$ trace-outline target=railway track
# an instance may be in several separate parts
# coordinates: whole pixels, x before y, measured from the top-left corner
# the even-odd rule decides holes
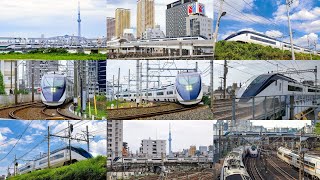
[[[255,180],[264,180],[264,179],[257,167],[256,159],[248,158],[246,160],[246,164],[248,172],[251,178]]]
[[[177,113],[182,112],[189,111],[197,109],[201,107],[203,107],[203,105],[196,105],[198,106],[186,107],[182,106],[178,108],[163,111],[159,111],[147,113],[137,114],[135,115],[121,116],[109,118],[111,120],[130,120],[144,118],[149,118],[151,117],[163,115]]]
[[[280,180],[286,179],[289,180],[297,180],[297,178],[296,178],[291,175],[286,171],[282,168],[269,157],[267,160],[267,161],[271,168],[275,170],[272,172],[278,172],[273,174],[277,177],[274,177]]]
[[[21,104],[14,106],[5,107],[0,109],[0,118],[6,118],[24,120],[80,120],[80,119],[70,115],[64,113],[62,108],[57,108],[50,110],[56,112],[57,113],[52,113],[50,114],[46,112],[48,109],[45,105],[40,102],[36,102],[32,103],[27,103]],[[63,106],[66,107],[67,105]]]

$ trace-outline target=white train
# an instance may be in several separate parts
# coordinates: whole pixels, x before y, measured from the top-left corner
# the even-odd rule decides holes
[[[69,146],[66,147],[62,148],[61,148],[54,151],[50,152],[50,167],[58,167],[70,164],[70,159],[69,152],[70,154]],[[19,175],[20,174],[22,174],[31,172],[35,170],[40,170],[44,169],[48,167],[48,157],[47,155],[43,155],[43,156],[39,158],[29,162],[18,168]],[[75,147],[71,146],[71,159],[72,157],[71,163],[73,163],[93,157],[90,153],[79,147]]]
[[[270,73],[264,74],[254,76],[244,83],[237,93],[237,97],[236,101],[239,106],[252,106],[252,98],[255,97],[255,106],[261,103],[265,100],[264,96],[277,96],[274,103],[279,103],[284,101],[284,97],[279,97],[286,95],[301,95],[299,94],[307,95],[311,95],[320,94],[320,88],[316,88],[316,87],[305,84],[300,83],[294,79],[279,73]],[[274,102],[270,99],[266,105],[267,107],[272,106]],[[306,110],[308,107],[300,108],[300,112]],[[311,101],[309,102],[305,102],[311,104],[316,103]],[[316,104],[320,104],[320,100],[317,100]]]
[[[246,155],[246,150],[245,146],[241,146],[239,147],[234,149],[226,156],[224,160],[222,170],[221,168],[220,180],[230,180],[234,179],[241,180],[251,180],[251,179],[245,167],[243,162],[244,158]]]
[[[260,44],[265,46],[269,46],[285,50],[291,50],[291,44],[289,43],[283,42],[278,40],[274,38],[272,38],[260,33],[252,31],[248,31],[247,30],[243,31],[240,31],[229,36],[224,40],[229,41],[234,41],[247,43],[251,43]],[[320,50],[319,52],[317,51],[305,48],[295,45],[294,46],[294,50],[295,52],[306,53],[310,53],[320,55]]]
[[[306,173],[312,177],[312,179],[320,179],[320,157],[318,156],[311,155],[307,154],[305,154],[304,161],[304,169],[305,173]],[[298,153],[294,151],[281,147],[279,149],[278,147],[277,154],[278,158],[279,158],[288,164],[296,168],[299,168],[300,166],[300,158]]]
[[[58,106],[63,104],[72,100],[73,94],[73,84],[71,80],[67,78],[64,74],[56,72],[49,72],[42,77],[41,82],[41,99],[44,104],[48,106]]]
[[[161,163],[162,161],[162,159],[160,158],[125,158],[117,157],[113,159],[113,163]],[[163,158],[163,162],[170,162],[174,163],[185,162],[212,162],[212,158],[206,157],[193,157],[177,158],[173,158],[165,157],[167,158]]]
[[[256,145],[252,145],[250,146],[246,146],[247,151],[247,155],[250,157],[251,157],[255,158],[259,156],[259,149]]]
[[[196,72],[185,72],[177,75],[175,84],[168,85],[161,88],[153,88],[148,90],[142,90],[141,97],[142,102],[149,101],[153,101],[178,102],[184,105],[193,105],[198,104],[201,102],[203,95],[203,89],[201,75]],[[115,96],[115,99],[118,99],[122,101],[139,102],[139,98],[137,98],[140,94],[132,92],[122,92]]]

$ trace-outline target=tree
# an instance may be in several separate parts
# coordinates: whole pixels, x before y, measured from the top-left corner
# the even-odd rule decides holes
[[[316,135],[320,135],[320,123],[317,123],[315,127],[315,133]]]
[[[0,95],[6,94],[5,91],[5,87],[2,73],[0,71]]]

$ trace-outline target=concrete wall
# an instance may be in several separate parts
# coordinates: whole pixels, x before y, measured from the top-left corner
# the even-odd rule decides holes
[[[11,105],[15,103],[14,95],[8,95],[10,96],[4,95],[0,95],[0,107],[2,106],[6,106]],[[20,95],[22,94],[18,95],[18,103],[20,103],[31,102],[32,96],[31,94],[25,95]],[[40,95],[36,94],[35,95],[34,97],[35,101],[40,101]]]

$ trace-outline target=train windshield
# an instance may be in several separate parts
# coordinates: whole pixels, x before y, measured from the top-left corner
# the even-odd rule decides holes
[[[198,75],[190,75],[186,76],[179,76],[178,79],[179,84],[184,85],[191,85],[196,83],[200,81],[200,76]]]
[[[65,78],[63,77],[55,77],[51,76],[53,77],[44,77],[43,82],[43,86],[44,90],[46,88],[63,88],[65,84]]]
[[[231,175],[227,177],[226,176],[226,180],[250,180],[252,179],[248,176],[239,174],[233,174],[235,175]]]

